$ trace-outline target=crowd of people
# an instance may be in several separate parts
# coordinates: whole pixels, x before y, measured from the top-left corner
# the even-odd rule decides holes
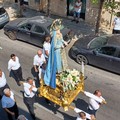
[[[33,78],[29,77],[25,80],[24,78],[23,80],[22,69],[21,64],[20,64],[18,56],[14,54],[11,54],[10,56],[10,60],[8,62],[8,69],[10,73],[10,77],[12,76],[15,80],[18,86],[19,86],[23,85],[24,89],[24,93],[23,96],[24,102],[27,107],[32,118],[34,120],[36,119],[34,111],[34,106],[35,98],[37,90],[36,83],[35,85],[35,80]],[[13,115],[16,119],[20,120],[21,117],[19,117],[19,112],[14,96],[14,94],[7,83],[7,81],[4,73],[0,68],[0,97],[2,105],[2,108],[6,111],[9,120],[13,120]],[[38,79],[38,84],[41,77],[44,72],[46,64],[47,64],[49,52],[50,50],[50,36],[46,36],[45,39],[45,41],[43,45],[43,52],[42,50],[38,50],[36,55],[34,56],[33,63],[34,70],[36,74],[37,80],[36,78],[36,82]],[[49,46],[49,47],[47,46],[48,44]],[[46,101],[48,102],[47,99]]]
[[[8,62],[8,69],[10,73],[10,77],[11,75],[15,80],[18,86],[19,86],[23,85],[24,89],[23,99],[26,106],[27,107],[32,119],[35,120],[36,120],[36,116],[34,111],[34,107],[35,99],[37,91],[36,83],[37,81],[37,84],[41,82],[39,81],[43,78],[45,85],[51,86],[52,88],[56,88],[55,83],[53,84],[50,80],[54,78],[55,80],[56,78],[56,74],[58,74],[62,72],[67,66],[67,62],[65,57],[64,46],[67,46],[67,44],[63,39],[63,37],[60,31],[61,23],[62,22],[58,19],[59,20],[55,20],[51,26],[52,30],[52,40],[51,37],[48,35],[49,36],[45,36],[45,40],[43,46],[43,50],[39,49],[33,59],[33,66],[35,73],[36,81],[33,78],[29,77],[25,80],[23,77],[22,72],[22,68],[19,59],[19,57],[13,53],[13,54],[10,55],[10,59]],[[13,117],[18,120],[27,120],[27,119],[24,115],[20,115],[19,117],[19,110],[17,105],[16,102],[13,91],[12,91],[7,83],[7,81],[4,73],[0,68],[0,97],[2,105],[2,108],[6,111],[9,120],[13,120]],[[90,115],[88,116],[91,116],[90,119],[91,120],[96,116],[96,112],[99,108],[101,104],[101,103],[92,98],[90,98],[89,102],[88,111]],[[87,120],[86,113],[85,114],[82,110],[80,113],[79,111],[79,117],[78,115],[77,120]],[[96,96],[99,98],[103,97],[102,96],[101,92],[98,90],[96,90],[94,94]],[[46,103],[50,101],[46,99]],[[38,87],[40,86],[39,84]]]
[[[68,44],[64,41],[61,33],[60,30],[56,30],[54,33],[55,36],[52,37],[55,38],[53,42],[55,42],[54,48],[55,50],[55,56],[53,52],[53,56],[49,56],[51,48],[51,43],[50,45],[51,37],[49,36],[45,36],[45,41],[43,45],[43,50],[39,49],[33,59],[33,65],[34,71],[36,74],[36,81],[30,77],[29,77],[25,80],[24,78],[23,80],[22,68],[19,59],[19,57],[13,53],[13,54],[10,55],[10,59],[8,62],[8,69],[10,73],[10,77],[12,76],[15,80],[18,86],[19,86],[23,85],[24,89],[24,94],[23,96],[24,102],[27,107],[32,118],[34,120],[36,119],[33,106],[35,101],[36,91],[37,93],[37,88],[35,83],[38,79],[38,82],[36,83],[40,83],[39,80],[44,77],[45,70],[47,69],[46,67],[48,63],[50,66],[50,62],[51,57],[56,56],[56,67],[57,73],[61,72],[63,67],[62,62],[61,53],[61,49],[65,48],[64,47],[64,43],[66,45]],[[14,94],[8,85],[7,82],[4,72],[1,69],[0,72],[0,95],[1,99],[2,107],[6,112],[8,116],[8,119],[11,120],[13,119],[13,115],[14,116],[16,120],[17,118],[20,119],[19,116],[19,112],[14,96]],[[49,102],[46,98],[46,102],[48,103]]]

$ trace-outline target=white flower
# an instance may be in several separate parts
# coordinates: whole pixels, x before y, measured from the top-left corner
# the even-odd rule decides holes
[[[80,75],[79,71],[78,71],[74,69],[72,70],[68,69],[64,71],[60,74],[60,82],[61,82],[63,86],[63,90],[64,92],[68,90],[74,90],[76,85],[80,82]]]

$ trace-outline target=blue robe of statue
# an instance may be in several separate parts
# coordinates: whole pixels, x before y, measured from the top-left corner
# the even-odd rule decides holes
[[[55,72],[59,73],[63,71],[63,65],[62,60],[61,51],[63,44],[64,40],[63,42],[63,38],[59,38],[59,37],[54,40],[54,45],[56,57],[56,59],[57,69],[56,67],[57,71]]]
[[[64,43],[63,39],[62,39],[58,37],[57,39],[56,35],[56,31],[53,31],[53,35],[52,39],[51,44],[50,54],[49,55],[47,68],[46,68],[44,76],[44,83],[49,86],[53,88],[56,88],[56,73],[62,72],[63,70],[62,60],[61,53],[61,48],[63,45],[63,41]]]
[[[44,78],[44,83],[49,86],[53,88],[56,88],[56,67],[57,69],[56,65],[57,67],[56,60],[56,56],[54,46],[54,40],[56,35],[56,31],[53,31],[53,35],[51,43],[51,47],[49,56],[48,61],[47,67],[45,71]]]

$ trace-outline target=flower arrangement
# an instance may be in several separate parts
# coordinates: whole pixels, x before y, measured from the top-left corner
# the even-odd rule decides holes
[[[66,92],[68,90],[74,90],[76,86],[80,81],[80,72],[74,69],[72,70],[68,69],[64,71],[60,74],[60,81],[63,87],[63,91]]]

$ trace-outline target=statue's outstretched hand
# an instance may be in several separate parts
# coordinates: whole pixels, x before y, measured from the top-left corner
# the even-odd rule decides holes
[[[63,49],[64,47],[62,44],[61,48]]]
[[[64,43],[66,47],[68,44],[65,40]]]

